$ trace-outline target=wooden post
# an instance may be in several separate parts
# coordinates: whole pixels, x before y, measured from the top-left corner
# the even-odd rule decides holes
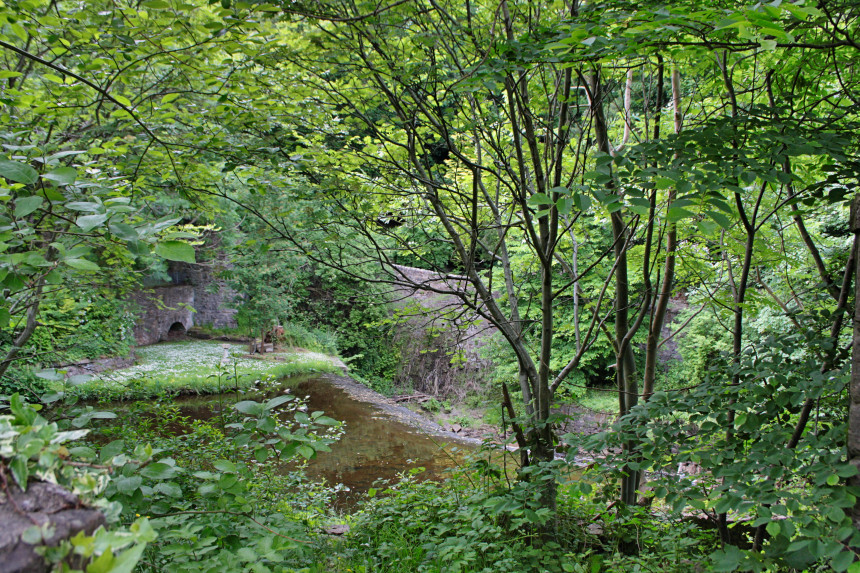
[[[853,329],[851,373],[849,391],[849,423],[847,441],[848,461],[860,469],[860,259],[854,259],[858,261],[855,270],[855,306],[853,314]],[[850,227],[854,237],[853,247],[856,258],[860,253],[860,193],[854,197],[851,207]],[[859,497],[852,511],[852,517],[855,527],[860,527],[860,499]],[[848,480],[850,485],[860,487],[860,474]]]

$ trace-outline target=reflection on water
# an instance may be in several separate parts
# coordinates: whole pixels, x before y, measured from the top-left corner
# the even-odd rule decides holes
[[[311,479],[325,479],[328,484],[344,484],[350,491],[339,500],[350,505],[378,481],[398,479],[396,475],[421,466],[426,470],[418,475],[419,479],[437,479],[443,477],[444,470],[454,466],[463,453],[473,450],[473,446],[460,443],[447,443],[441,438],[428,435],[398,420],[371,404],[354,399],[345,391],[323,378],[312,377],[285,381],[293,394],[299,397],[307,396],[308,412],[323,411],[327,416],[346,423],[346,431],[339,441],[331,445],[331,452],[319,452],[316,458],[310,461],[306,473]],[[176,399],[184,414],[193,418],[204,419],[215,415],[221,403],[226,408],[236,401],[235,395],[226,395]]]

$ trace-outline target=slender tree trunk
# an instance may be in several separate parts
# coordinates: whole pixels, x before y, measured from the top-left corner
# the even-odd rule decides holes
[[[646,345],[645,365],[643,375],[643,400],[648,400],[653,393],[656,376],[657,357],[660,338],[674,283],[674,278],[677,243],[677,227],[675,223],[667,222],[666,255],[662,282],[650,323]],[[671,75],[672,96],[674,117],[674,130],[676,134],[680,133],[682,126],[682,117],[680,109],[680,73],[676,68]],[[676,197],[676,190],[672,189],[669,193],[667,208],[667,213]],[[663,91],[660,85],[658,91]]]
[[[6,355],[0,363],[0,379],[4,375],[22,348],[26,345],[33,333],[36,327],[36,321],[41,301],[41,296],[44,285],[44,276],[39,279],[33,294],[33,301],[28,309],[24,328],[15,340],[12,347],[8,350]]]
[[[855,306],[853,316],[853,333],[851,374],[849,392],[850,399],[849,406],[849,422],[847,442],[848,461],[860,469],[860,258],[860,204],[860,195],[856,195],[852,203],[851,216],[851,229],[855,237],[853,246],[855,259]],[[850,512],[855,527],[860,528],[860,498]],[[860,488],[860,474],[849,479],[849,484]]]
[[[629,284],[626,236],[628,232],[619,210],[610,214],[614,248],[614,253],[617,264],[615,272],[615,301],[614,305],[615,323],[616,376],[619,395],[619,415],[624,416],[638,401],[638,388],[635,372],[635,359],[632,346],[625,341],[630,330],[629,319]],[[599,150],[604,153],[611,153],[607,126],[603,109],[603,97],[599,71],[595,71],[594,75],[590,78],[590,96],[596,143]],[[625,504],[634,504],[636,500],[636,491],[639,481],[639,471],[628,469],[621,483],[620,501]],[[636,445],[628,442],[625,447],[629,453]]]

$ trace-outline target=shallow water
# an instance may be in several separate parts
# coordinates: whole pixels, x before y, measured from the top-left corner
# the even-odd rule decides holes
[[[308,412],[323,411],[327,416],[346,423],[345,433],[338,442],[331,445],[331,452],[319,452],[316,458],[310,461],[305,475],[313,479],[324,479],[329,485],[343,484],[349,489],[339,496],[338,502],[347,507],[352,505],[381,480],[396,480],[399,474],[421,466],[426,470],[417,475],[418,479],[442,479],[446,469],[456,466],[465,454],[474,450],[475,445],[448,441],[436,436],[432,436],[403,422],[371,403],[358,400],[324,378],[314,376],[283,381],[293,395],[307,398]],[[207,419],[217,415],[220,407],[229,408],[237,401],[236,394],[213,396],[177,398],[176,402],[184,415],[199,419]],[[260,398],[259,396],[239,395],[238,400]],[[279,394],[283,390],[274,390],[271,395]]]

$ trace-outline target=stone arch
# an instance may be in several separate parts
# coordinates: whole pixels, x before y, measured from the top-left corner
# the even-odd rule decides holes
[[[166,336],[168,340],[177,338],[183,336],[187,333],[187,329],[185,325],[180,321],[176,321],[171,324],[167,331]]]

